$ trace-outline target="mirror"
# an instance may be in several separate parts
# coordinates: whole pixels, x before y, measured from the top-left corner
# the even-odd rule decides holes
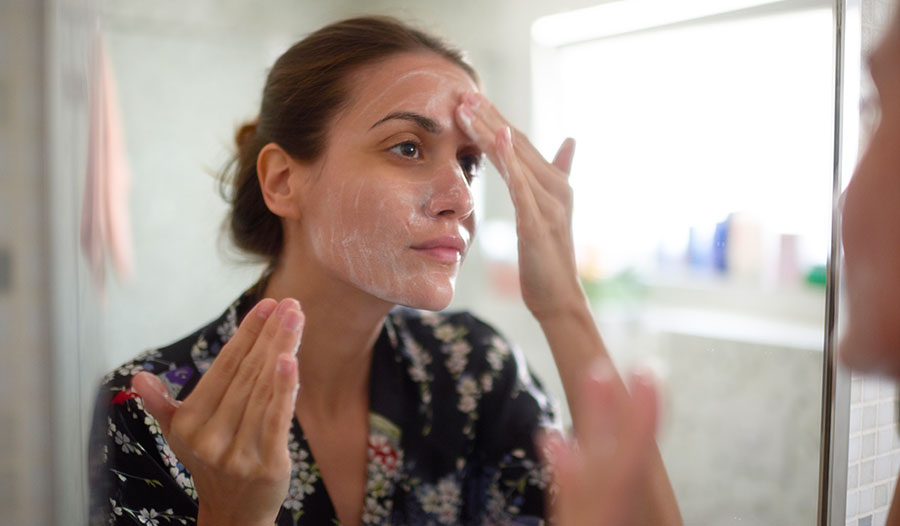
[[[60,509],[85,510],[83,445],[70,439],[87,434],[98,378],[142,350],[172,342],[213,318],[259,276],[261,267],[241,262],[218,233],[225,210],[213,176],[227,162],[235,126],[254,116],[267,68],[289,44],[330,21],[366,11],[395,15],[444,35],[468,52],[492,100],[549,155],[567,134],[579,140],[571,181],[576,193],[575,227],[581,276],[603,336],[619,366],[650,362],[666,380],[666,402],[660,447],[687,524],[812,524],[817,518],[821,400],[826,303],[825,270],[830,247],[834,146],[834,3],[817,1],[674,2],[657,10],[629,9],[629,3],[498,1],[464,7],[440,2],[276,2],[263,11],[251,3],[199,4],[59,0],[49,14],[51,170],[53,174],[51,229],[69,234],[56,236],[57,252],[71,257],[51,263],[54,282],[65,283],[54,302],[54,339],[73,343],[53,356],[58,393],[54,398],[57,435],[54,439]],[[129,203],[135,264],[131,280],[108,279],[100,293],[79,251],[74,226],[80,218],[88,104],[88,58],[98,18],[116,83],[132,177]],[[560,381],[540,329],[517,297],[511,203],[502,182],[491,169],[477,189],[480,234],[463,268],[452,308],[471,309],[521,346],[534,370],[565,407]]]

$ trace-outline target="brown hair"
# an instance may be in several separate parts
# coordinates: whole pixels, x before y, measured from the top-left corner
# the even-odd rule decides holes
[[[274,265],[282,249],[283,237],[281,219],[267,208],[260,187],[256,167],[257,158],[262,147],[273,141],[296,159],[302,161],[315,161],[324,150],[328,124],[347,101],[349,90],[346,79],[361,67],[406,52],[431,51],[459,66],[478,83],[477,74],[460,51],[441,40],[389,17],[368,16],[344,20],[325,26],[295,44],[277,59],[267,77],[258,119],[241,126],[236,133],[237,152],[222,174],[221,180],[223,195],[232,208],[225,222],[235,245],[243,251],[268,261],[270,270]]]

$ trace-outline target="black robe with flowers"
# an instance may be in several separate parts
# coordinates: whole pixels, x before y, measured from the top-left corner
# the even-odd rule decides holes
[[[467,313],[431,313],[397,307],[387,317],[374,347],[371,367],[367,481],[362,520],[364,525],[537,524],[543,522],[547,474],[537,459],[533,441],[537,429],[555,424],[552,405],[536,379],[528,371],[522,356],[488,325]],[[155,420],[144,411],[140,400],[129,389],[131,377],[141,370],[156,373],[177,399],[185,399],[258,298],[249,291],[231,305],[219,319],[170,346],[145,352],[103,378],[90,441],[91,503],[92,524],[141,525],[194,524],[197,511],[197,495],[189,472],[172,453]],[[300,426],[295,417],[288,445],[292,461],[291,486],[275,523],[280,526],[338,524],[336,514]]]

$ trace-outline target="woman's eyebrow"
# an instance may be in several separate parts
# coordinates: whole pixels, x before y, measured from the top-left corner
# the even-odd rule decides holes
[[[415,123],[425,131],[434,134],[440,134],[443,130],[442,126],[432,119],[423,115],[417,113],[405,111],[394,112],[379,120],[370,127],[370,130],[383,123],[389,120],[398,119],[411,121]]]

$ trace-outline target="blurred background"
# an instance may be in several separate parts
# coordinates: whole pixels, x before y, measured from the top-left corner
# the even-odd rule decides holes
[[[229,158],[235,126],[254,117],[268,67],[290,44],[332,20],[363,13],[390,14],[446,37],[466,50],[495,104],[549,156],[567,135],[579,141],[571,180],[576,196],[574,225],[581,277],[607,344],[620,367],[647,362],[666,380],[665,419],[659,443],[687,524],[811,524],[816,520],[827,265],[830,245],[834,151],[834,2],[819,0],[739,0],[658,2],[577,0],[401,1],[241,1],[3,0],[0,22],[0,324],[3,352],[0,367],[0,524],[81,524],[86,516],[85,443],[99,377],[141,351],[172,342],[215,317],[258,276],[262,268],[242,261],[219,231],[226,210],[214,178]],[[493,169],[476,184],[480,231],[461,274],[453,308],[471,309],[517,343],[569,419],[558,376],[545,340],[519,297],[512,204]],[[80,247],[90,138],[91,98],[97,83],[93,62],[103,37],[132,179],[121,205],[130,225],[133,266],[130,273],[113,272],[111,259],[92,260]],[[856,35],[866,45],[886,18],[886,1],[863,2]],[[879,454],[892,475],[900,468],[900,444],[872,445],[872,471]],[[892,403],[897,393],[876,383],[869,405]]]

